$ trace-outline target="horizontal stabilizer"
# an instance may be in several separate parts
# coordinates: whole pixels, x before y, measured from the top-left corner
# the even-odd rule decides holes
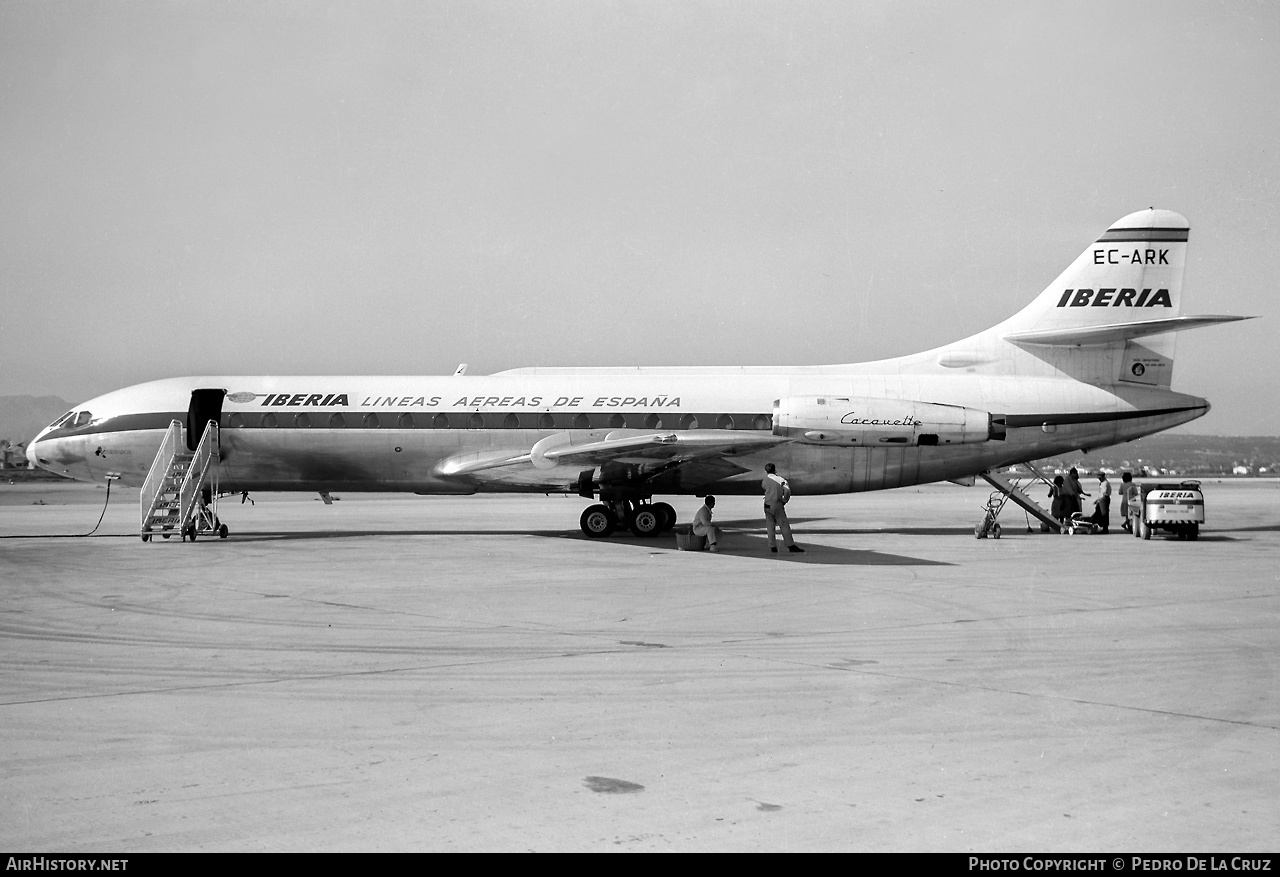
[[[1172,317],[1154,320],[1015,332],[1004,335],[1004,339],[1011,342],[1049,346],[1081,346],[1110,344],[1140,337],[1254,318],[1253,317],[1226,315],[1199,315]]]

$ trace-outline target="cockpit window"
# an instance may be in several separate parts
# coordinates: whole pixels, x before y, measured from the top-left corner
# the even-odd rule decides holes
[[[77,428],[82,427],[90,422],[92,415],[90,411],[82,411],[77,414],[73,425]]]
[[[69,411],[50,424],[48,428],[53,429],[63,425],[74,418],[75,411]]]

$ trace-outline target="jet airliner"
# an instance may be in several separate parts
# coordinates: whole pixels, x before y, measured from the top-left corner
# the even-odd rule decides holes
[[[203,376],[163,379],[114,391],[81,404],[42,431],[28,446],[28,458],[43,468],[88,482],[112,478],[137,486],[168,464],[165,435],[193,452],[206,432],[217,442],[210,453],[218,492],[307,491],[395,491],[422,494],[569,493],[592,500],[579,522],[587,536],[606,536],[620,526],[648,536],[675,524],[673,507],[653,499],[662,495],[758,494],[766,461],[788,474],[795,495],[846,493],[973,477],[987,471],[1069,451],[1095,449],[1139,438],[1204,416],[1208,401],[1170,390],[1176,332],[1245,318],[1231,315],[1182,316],[1182,280],[1190,223],[1176,212],[1148,208],[1115,222],[1021,311],[991,329],[931,351],[868,363],[786,367],[519,368],[490,375],[406,376]]]

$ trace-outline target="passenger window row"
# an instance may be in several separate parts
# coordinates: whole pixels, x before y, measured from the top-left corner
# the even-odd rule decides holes
[[[386,414],[368,413],[361,416],[336,412],[327,417],[301,412],[294,414],[267,412],[262,414],[237,412],[222,417],[226,428],[320,428],[339,429],[352,428],[375,429],[385,428],[404,429],[620,429],[624,428],[689,430],[702,428],[772,430],[772,417],[768,414],[711,414],[601,413],[479,413],[455,412]]]

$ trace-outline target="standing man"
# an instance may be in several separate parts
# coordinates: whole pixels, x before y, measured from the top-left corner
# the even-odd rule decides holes
[[[715,496],[705,496],[704,504],[695,515],[692,526],[692,534],[706,538],[711,552],[718,552],[718,531],[712,524],[712,512],[716,503]]]
[[[1131,473],[1126,471],[1122,475],[1122,483],[1119,491],[1121,499],[1120,513],[1123,519],[1122,528],[1125,532],[1132,532],[1132,521],[1130,515],[1130,506],[1137,503],[1136,496],[1139,492],[1138,486],[1133,482]]]
[[[1097,521],[1100,525],[1103,533],[1107,533],[1109,529],[1109,512],[1112,487],[1104,472],[1098,472],[1098,476],[1100,494],[1099,498],[1095,500]]]
[[[776,473],[776,467],[772,462],[765,465],[766,477],[761,481],[764,494],[764,515],[766,520],[770,553],[777,553],[775,529],[780,527],[784,541],[789,551],[795,553],[803,553],[804,549],[795,545],[784,505],[789,500],[791,492],[787,481]]]

